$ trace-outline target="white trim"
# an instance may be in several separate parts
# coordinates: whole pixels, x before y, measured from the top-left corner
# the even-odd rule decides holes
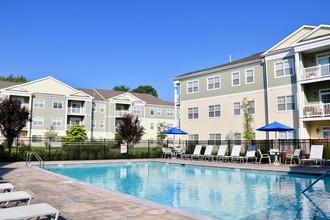
[[[300,52],[313,49],[318,48],[325,46],[328,46],[330,44],[330,40],[328,35],[327,37],[319,38],[317,38],[317,39],[304,42],[302,43],[304,44],[295,45],[294,48],[295,52]]]
[[[275,54],[265,57],[265,60],[266,62],[277,59],[281,59],[287,57],[294,57],[295,54],[293,50],[290,49],[289,51],[282,52]],[[292,58],[287,58],[290,59],[294,59]]]
[[[45,109],[46,102],[45,99],[42,99],[37,98],[33,99],[33,108],[40,109]],[[35,104],[36,101],[40,101],[38,102],[43,101],[43,106],[42,107],[36,106],[36,102]],[[37,104],[40,105],[40,103]]]
[[[187,114],[187,120],[196,120],[200,118],[199,110],[199,106],[194,106],[196,107],[188,107],[187,110],[188,111]],[[189,109],[193,109],[191,110],[197,109],[198,117],[196,118],[192,117],[194,118],[189,118]],[[194,111],[193,114],[194,116]]]
[[[214,119],[221,118],[222,114],[221,108],[221,104],[210,104],[212,105],[207,105],[207,112],[206,110],[207,114],[207,118],[212,119]],[[214,115],[216,111],[215,110],[215,106],[219,106],[220,116],[218,116],[210,117],[209,113],[210,115],[209,107],[212,106],[214,107]]]
[[[221,89],[221,76],[219,75],[215,75],[217,76],[212,76],[207,78],[206,81],[206,85],[207,91],[210,91],[217,90]],[[209,82],[208,84],[209,79],[211,79],[212,77],[213,81],[215,77],[218,77],[219,79],[219,88],[217,88],[209,89]],[[213,85],[214,87],[214,82]]]
[[[64,101],[60,100],[52,100],[52,109],[57,110],[63,110],[64,108]],[[61,102],[62,104],[62,108],[54,108],[54,102]]]
[[[292,112],[297,110],[297,104],[296,97],[293,93],[292,95],[281,95],[274,97],[276,98],[275,102],[276,100],[276,111],[277,113]],[[293,98],[294,109],[290,110],[287,109],[287,104],[288,104],[286,100],[286,99],[288,96],[292,96],[293,97],[292,100]],[[278,107],[278,98],[280,97],[284,97],[285,99],[285,104],[284,102],[285,108],[285,110],[279,110]]]
[[[279,78],[290,77],[295,75],[295,70],[294,72],[295,67],[294,64],[294,60],[292,59],[283,59],[285,60],[281,60],[273,63],[274,69],[274,77],[275,79]],[[277,76],[276,73],[276,64],[279,64],[277,63],[282,63],[283,67],[282,68],[283,72],[283,76]],[[292,68],[292,74],[286,75],[285,74],[285,64],[287,61],[290,67],[291,67],[290,69]],[[291,62],[291,66],[290,65]]]
[[[251,84],[255,83],[255,73],[254,68],[249,68],[251,69],[245,69],[245,84]],[[251,71],[252,70],[253,81],[251,82],[247,82],[247,71]]]
[[[241,102],[239,101],[237,102],[233,102],[233,111],[232,112],[234,117],[241,116],[241,112],[242,114],[241,109]],[[240,114],[236,115],[235,112],[235,104],[238,103],[239,103],[239,106]]]
[[[187,91],[186,92],[187,95],[197,93],[199,93],[199,79],[197,79],[195,80],[187,81],[186,84]],[[194,86],[193,85],[194,82],[197,82],[197,91],[195,91],[189,92],[189,88],[190,88],[188,84],[191,83],[192,83],[192,87],[191,87],[193,91]]]
[[[300,44],[305,44],[308,40],[309,42],[309,40],[305,38],[307,38],[311,35],[319,30],[324,27],[329,28],[330,28],[330,25],[320,24],[322,25],[320,25],[316,27],[312,30],[303,36],[291,45],[292,46],[296,46]],[[302,40],[305,39],[307,40],[306,41],[300,42]],[[311,39],[311,41],[318,40],[316,39]]]
[[[316,65],[321,65],[319,63],[318,56],[327,55],[327,56],[330,60],[330,52],[323,52],[325,53],[315,54]]]
[[[235,87],[240,86],[241,83],[240,82],[241,81],[240,76],[240,71],[234,71],[236,72],[231,72],[231,83],[232,87]],[[233,84],[234,80],[233,75],[238,73],[238,79],[239,83],[236,85]]]
[[[51,117],[51,124],[50,122],[51,126],[58,127],[62,127],[63,125],[63,118],[61,117]],[[60,125],[57,125],[58,122],[60,122]],[[53,123],[54,121],[56,125],[53,125]],[[58,119],[60,120],[57,120]]]

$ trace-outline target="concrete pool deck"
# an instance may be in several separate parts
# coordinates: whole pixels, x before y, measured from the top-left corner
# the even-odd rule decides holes
[[[204,219],[212,219],[208,217],[196,214],[131,196],[115,191],[103,189],[86,183],[33,167],[26,167],[25,162],[16,162],[14,163],[0,163],[0,176],[11,183],[16,186],[16,190],[24,190],[34,196],[31,204],[44,202],[49,204],[61,211],[59,219],[142,219]],[[173,160],[169,159],[142,159],[140,160],[108,160],[86,161],[54,161],[44,163],[46,164],[96,163],[113,163],[124,162],[147,161],[152,161],[172,163],[200,165],[241,169],[266,170],[284,172],[292,172],[316,174],[320,175],[328,169],[321,167],[309,167],[293,165],[280,165],[278,166],[266,164],[244,163],[229,163],[202,161],[196,161],[177,159]],[[32,165],[38,165],[38,162],[33,162]]]

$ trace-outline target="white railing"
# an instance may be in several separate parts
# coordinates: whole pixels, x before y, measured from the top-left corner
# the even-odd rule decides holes
[[[85,114],[86,112],[84,108],[78,108],[70,107],[66,110],[68,110],[68,114]]]
[[[117,117],[121,117],[125,114],[127,114],[132,113],[130,111],[126,110],[116,110],[116,115]]]
[[[313,117],[329,117],[330,115],[330,103],[324,103],[326,104],[320,103],[322,104],[304,105],[303,108],[303,117],[308,117],[306,118]]]
[[[323,77],[329,77],[330,75],[330,64],[325,64],[327,65],[322,65],[310,67],[302,69],[301,74],[301,78],[302,80],[322,78]]]

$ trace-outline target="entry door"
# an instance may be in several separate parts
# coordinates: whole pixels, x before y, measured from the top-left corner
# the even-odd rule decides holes
[[[326,54],[317,55],[317,64],[320,65],[321,76],[329,76],[330,74],[330,53],[326,53]]]

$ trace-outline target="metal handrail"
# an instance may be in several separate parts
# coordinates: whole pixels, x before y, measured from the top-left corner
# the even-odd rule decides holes
[[[26,162],[26,166],[30,167],[31,161],[32,156],[36,156],[35,157],[39,162],[39,167],[44,167],[44,162],[40,156],[39,156],[37,152],[27,152]]]
[[[325,176],[326,176],[329,171],[330,173],[330,169],[329,169],[324,173],[317,179],[315,181],[302,191],[302,193],[303,193],[313,186],[315,184],[321,179]]]

